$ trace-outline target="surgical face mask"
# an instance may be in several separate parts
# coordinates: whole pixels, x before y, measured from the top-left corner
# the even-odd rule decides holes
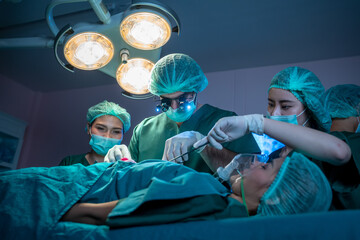
[[[270,116],[269,112],[268,114],[268,118],[271,119],[283,122],[285,122],[293,124],[298,125],[298,123],[297,118],[301,116],[306,110],[306,107],[300,114],[296,115],[286,115],[274,116]],[[306,124],[309,120],[309,118],[304,122],[303,126],[307,125]]]
[[[183,122],[189,119],[195,110],[196,108],[194,101],[192,101],[188,103],[185,108],[178,108],[174,110],[172,107],[169,107],[169,108],[165,113],[170,119],[176,122]]]
[[[103,137],[98,135],[93,134],[92,133],[91,138],[89,143],[93,150],[100,155],[105,156],[107,153],[113,146],[122,144],[121,143],[122,139],[118,139],[110,138]]]

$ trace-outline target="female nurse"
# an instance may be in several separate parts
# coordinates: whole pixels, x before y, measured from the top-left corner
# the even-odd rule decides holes
[[[104,100],[104,101],[97,104],[89,108],[87,114],[87,132],[90,139],[89,144],[92,148],[89,152],[78,155],[67,156],[60,162],[59,166],[65,166],[80,163],[86,166],[94,164],[98,162],[104,162],[105,156],[110,148],[116,145],[120,145],[121,154],[123,159],[127,161],[131,159],[129,152],[126,146],[121,143],[124,133],[130,129],[130,115],[126,110],[115,103]]]
[[[312,160],[321,168],[321,161],[326,161],[336,165],[341,165],[348,161],[348,155],[349,148],[335,138],[327,134],[323,134],[319,131],[328,132],[331,126],[331,119],[329,114],[324,107],[320,98],[325,91],[323,86],[315,74],[306,69],[298,67],[288,67],[275,75],[272,80],[268,92],[268,115],[265,119],[260,115],[248,115],[251,116],[258,116],[258,118],[253,118],[247,117],[254,128],[261,126],[268,126],[265,133],[271,137],[289,146],[288,149],[303,149],[299,152],[305,153],[310,157],[316,156],[316,160]],[[207,151],[212,151],[210,147],[202,153],[206,158]],[[318,141],[319,135],[325,137],[324,141]],[[221,163],[211,163],[215,169]],[[283,125],[278,122],[292,123]],[[215,134],[214,128],[210,133]],[[225,139],[219,139],[217,141],[224,141]],[[207,159],[208,165],[211,160]],[[312,129],[320,130],[314,132]],[[233,138],[230,135],[228,140]],[[255,133],[259,129],[254,129]],[[296,125],[302,127],[293,127]],[[228,123],[232,126],[233,123]],[[198,146],[199,144],[193,145]]]
[[[349,146],[345,142],[325,132],[330,130],[331,120],[330,116],[323,106],[320,97],[324,92],[324,88],[317,77],[311,71],[297,67],[291,67],[283,70],[276,74],[272,80],[269,88],[268,101],[268,117],[266,118],[260,114],[249,115],[223,118],[218,121],[206,137],[194,144],[194,148],[208,141],[210,145],[218,149],[222,148],[220,143],[232,141],[250,132],[258,134],[265,134],[287,145],[282,154],[290,157],[294,154],[303,154],[314,162],[321,168],[324,162],[337,166],[346,164],[350,160],[351,154]],[[203,157],[214,172],[218,167],[223,165],[218,162],[214,162],[209,158]],[[265,199],[256,199],[254,205]],[[200,153],[206,156],[206,150]],[[248,195],[246,188],[244,196]],[[246,175],[242,181],[246,182]],[[208,147],[204,149],[212,149]]]

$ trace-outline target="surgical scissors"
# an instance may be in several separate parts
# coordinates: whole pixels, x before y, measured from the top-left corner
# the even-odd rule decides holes
[[[208,142],[205,143],[195,148],[193,146],[192,149],[174,158],[169,160],[171,162],[177,162],[175,161],[175,160],[184,156],[191,153],[192,152],[205,146],[210,143]],[[182,163],[186,161],[180,161],[182,162],[178,162],[176,163]]]

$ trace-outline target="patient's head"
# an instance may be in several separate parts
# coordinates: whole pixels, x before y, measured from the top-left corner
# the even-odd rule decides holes
[[[320,169],[316,165],[301,154],[294,152],[289,156],[276,158],[271,162],[255,169],[249,174],[243,177],[232,177],[231,182],[233,192],[238,200],[247,206],[250,215],[261,215],[265,216],[274,215],[283,215],[299,213],[325,211],[329,209],[332,198],[331,188],[326,178]]]

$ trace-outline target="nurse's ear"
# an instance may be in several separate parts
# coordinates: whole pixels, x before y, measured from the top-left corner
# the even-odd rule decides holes
[[[90,131],[91,127],[90,123],[88,121],[87,126],[86,131],[87,129],[87,134],[90,135]]]

